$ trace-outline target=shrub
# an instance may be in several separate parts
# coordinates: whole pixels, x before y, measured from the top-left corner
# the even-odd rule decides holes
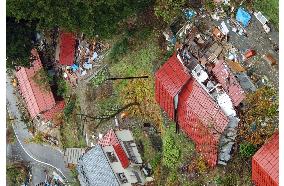
[[[150,163],[153,169],[154,171],[159,164],[160,164],[161,160],[162,157],[160,153],[157,153],[153,159],[152,159]]]
[[[250,157],[256,152],[256,148],[253,144],[246,142],[240,144],[239,152],[241,156],[246,158]]]
[[[162,1],[156,1],[155,8],[154,6],[155,14],[157,17],[161,17],[166,23],[170,23],[173,19],[175,17],[182,14],[181,8],[183,7],[186,2],[185,0],[166,0]]]
[[[58,86],[57,91],[57,95],[62,97],[66,96],[66,95],[68,88],[66,82],[63,78],[59,78],[57,81],[57,88]]]
[[[22,185],[26,179],[28,171],[27,172],[27,168],[24,164],[20,163],[16,163],[12,164],[8,164],[6,165],[6,169],[7,185]]]
[[[37,143],[35,144],[40,144],[44,143],[44,138],[43,133],[39,132],[31,139],[30,138],[30,142]]]
[[[221,185],[222,184],[222,180],[221,176],[218,176],[214,178],[214,180],[216,184],[217,185]]]
[[[68,103],[64,109],[64,113],[65,117],[71,116],[70,115],[70,113],[71,115],[75,107],[76,100],[75,99],[71,99]]]
[[[226,176],[222,179],[222,185],[227,186],[236,186],[237,184],[237,176],[233,174],[230,174]]]
[[[205,162],[203,158],[200,156],[197,158],[197,166],[199,173],[205,173],[207,171],[207,167]]]
[[[206,10],[211,12],[212,11],[215,9],[215,3],[211,0],[206,0],[205,2],[205,6]]]

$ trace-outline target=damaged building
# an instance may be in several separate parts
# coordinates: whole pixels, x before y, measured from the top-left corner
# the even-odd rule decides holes
[[[239,119],[237,115],[236,109],[245,98],[245,93],[237,80],[225,61],[217,59],[222,51],[222,46],[213,41],[211,37],[200,34],[197,32],[193,34],[189,33],[182,45],[155,74],[155,94],[156,100],[163,110],[167,113],[169,117],[177,123],[177,127],[180,127],[195,143],[196,149],[204,158],[211,167],[215,167],[217,163],[225,165],[231,156],[230,154],[236,135],[236,128],[238,125]]]

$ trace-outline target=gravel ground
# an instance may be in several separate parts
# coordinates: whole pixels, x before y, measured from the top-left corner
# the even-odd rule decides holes
[[[252,18],[249,25],[246,29],[247,33],[247,37],[238,35],[232,31],[231,23],[227,24],[227,19],[224,20],[230,31],[229,34],[229,38],[228,43],[231,44],[240,51],[243,55],[247,49],[253,49],[257,52],[256,56],[246,61],[243,65],[249,70],[259,77],[267,77],[274,87],[278,89],[279,83],[279,72],[278,65],[272,66],[266,61],[262,59],[262,56],[268,53],[272,54],[272,56],[279,62],[279,56],[277,52],[273,48],[274,43],[279,46],[279,33],[271,26],[271,33],[265,33],[260,22],[252,14]],[[223,20],[213,21],[214,25],[220,25]]]

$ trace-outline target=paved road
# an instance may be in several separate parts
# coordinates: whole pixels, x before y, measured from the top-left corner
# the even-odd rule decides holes
[[[32,175],[31,185],[35,186],[41,182],[44,182],[45,180],[46,175],[44,171],[47,170],[53,171],[53,169],[49,169],[42,164],[35,161],[27,155],[23,149],[18,141],[14,142],[16,143],[11,144],[7,144],[6,151],[7,162],[24,162],[26,163],[31,167]]]
[[[7,107],[10,114],[15,118],[13,126],[15,134],[20,145],[26,154],[32,159],[32,162],[43,165],[48,168],[54,169],[60,175],[68,180],[70,179],[71,171],[65,167],[63,153],[49,146],[45,145],[45,146],[38,144],[33,144],[31,143],[27,144],[23,142],[33,136],[28,132],[26,125],[21,119],[21,113],[17,106],[17,98],[14,94],[14,88],[11,83],[11,78],[6,75],[6,91]]]

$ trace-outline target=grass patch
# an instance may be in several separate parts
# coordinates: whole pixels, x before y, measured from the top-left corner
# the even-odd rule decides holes
[[[95,87],[93,88],[97,88],[105,82],[108,77],[109,79],[109,73],[107,67],[106,67],[102,69],[96,74],[96,76],[92,78],[90,82],[91,82],[91,84]]]
[[[279,27],[279,1],[277,0],[255,0],[253,3],[255,9],[263,12],[265,16],[267,16],[274,26],[278,29]]]

